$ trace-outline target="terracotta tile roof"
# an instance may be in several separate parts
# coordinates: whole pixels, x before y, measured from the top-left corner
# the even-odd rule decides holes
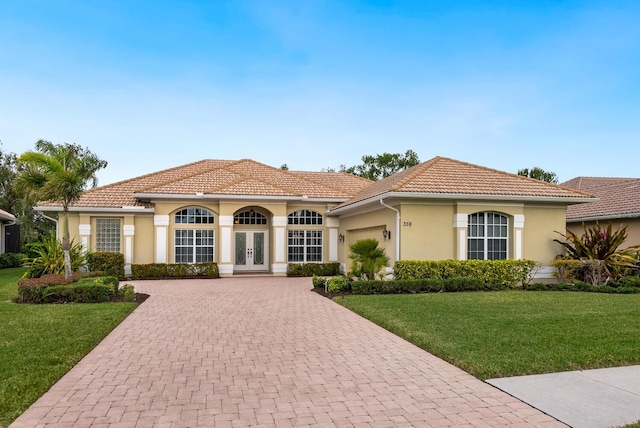
[[[1,209],[0,210],[0,219],[12,221],[16,219],[16,217],[12,214],[8,212]]]
[[[238,161],[220,160],[204,160],[149,174],[86,191],[74,206],[92,208],[119,208],[125,206],[151,206],[142,202],[136,195],[163,195],[190,196],[200,192],[206,195],[271,196],[293,197],[298,196],[333,199],[337,201],[346,200],[371,183],[371,181],[345,173],[304,172],[286,171],[265,165],[248,159]],[[46,202],[38,206],[57,206],[58,204]]]
[[[501,171],[442,157],[436,157],[428,161],[377,182],[356,195],[350,200],[340,205],[336,209],[388,193],[414,193],[440,195],[480,195],[512,197],[585,198],[592,197],[588,193]]]
[[[640,178],[587,177],[577,177],[562,184],[568,187],[574,187],[581,190],[585,190],[591,193],[600,200],[592,203],[567,207],[567,221],[573,220],[578,221],[585,219],[596,219],[600,217],[606,219],[620,217],[640,217]]]

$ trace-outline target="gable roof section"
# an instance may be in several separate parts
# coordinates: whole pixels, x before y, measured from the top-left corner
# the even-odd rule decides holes
[[[567,207],[567,222],[573,222],[596,220],[607,220],[619,218],[633,218],[640,217],[640,178],[587,177],[577,177],[564,183],[565,186],[587,191],[600,199],[596,202],[588,204],[571,206]]]
[[[74,204],[74,208],[97,208],[114,209],[126,207],[151,208],[151,204],[142,201],[155,198],[169,198],[192,197],[196,194],[212,198],[226,196],[265,197],[263,196],[329,199],[338,202],[346,200],[370,184],[371,181],[345,173],[306,172],[286,171],[247,159],[237,161],[221,160],[204,160],[172,168],[85,191],[80,200]],[[38,206],[53,208],[60,204],[44,202]]]
[[[332,210],[333,211],[370,200],[393,196],[412,196],[442,198],[467,196],[471,199],[482,198],[556,200],[568,203],[580,203],[592,200],[592,196],[588,193],[501,171],[442,157],[436,157],[428,161],[374,183],[352,198]]]

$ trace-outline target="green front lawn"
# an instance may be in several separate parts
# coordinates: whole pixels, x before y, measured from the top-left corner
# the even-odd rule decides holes
[[[446,360],[481,379],[584,369],[640,364],[640,295],[617,295],[594,293],[556,292],[526,292],[513,290],[501,292],[482,292],[400,295],[346,296],[334,300],[433,354]]]
[[[36,305],[16,304],[10,302],[17,294],[17,281],[25,270],[23,268],[0,270],[0,427],[6,427],[23,412],[96,345],[137,306],[133,303],[123,303]]]

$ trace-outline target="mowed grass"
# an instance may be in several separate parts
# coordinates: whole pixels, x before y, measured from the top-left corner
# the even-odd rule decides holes
[[[17,304],[10,302],[17,294],[17,282],[25,269],[0,269],[0,427],[6,427],[22,413],[91,350],[137,306],[133,303],[74,304],[58,305],[35,305]]]
[[[335,301],[420,347],[481,379],[564,371],[640,364],[640,295],[617,295],[594,293],[556,292],[527,292],[526,291],[481,292],[402,295],[346,296]]]

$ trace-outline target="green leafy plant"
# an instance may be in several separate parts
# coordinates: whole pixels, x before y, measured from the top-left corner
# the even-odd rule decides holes
[[[383,268],[387,266],[389,262],[389,258],[386,254],[385,249],[378,247],[379,243],[376,239],[371,238],[362,240],[355,242],[349,246],[351,253],[349,257],[352,261],[351,271],[348,274],[358,278],[368,280],[374,280],[378,277],[381,277],[380,272]]]
[[[135,293],[134,286],[129,284],[124,284],[118,291],[118,293],[122,296],[124,301],[127,302],[133,302],[135,299]]]
[[[611,222],[604,229],[597,221],[594,226],[588,227],[583,223],[584,233],[580,236],[567,229],[566,235],[558,232],[565,240],[553,239],[567,250],[566,258],[577,260],[595,260],[603,262],[604,278],[596,271],[600,264],[592,264],[592,269],[579,275],[579,279],[588,280],[594,285],[598,285],[621,278],[627,270],[633,268],[638,261],[638,253],[640,246],[629,247],[623,250],[618,248],[625,242],[628,235],[628,226],[619,225],[617,229],[613,232]]]
[[[349,290],[350,286],[348,278],[343,276],[335,276],[327,280],[327,291],[330,293],[335,294],[343,292]]]
[[[25,278],[30,278],[39,277],[46,274],[65,274],[65,254],[62,243],[52,234],[39,242],[32,244],[29,251],[35,256],[25,260],[25,264],[28,268],[24,275]],[[78,271],[80,267],[84,264],[85,258],[80,244],[71,242],[69,252],[72,272]]]
[[[313,275],[312,279],[312,283],[314,288],[320,288],[324,289],[326,285],[327,280],[325,278],[317,276],[318,275]]]
[[[2,253],[0,256],[0,269],[20,267],[23,262],[24,256],[20,254],[10,253]]]

